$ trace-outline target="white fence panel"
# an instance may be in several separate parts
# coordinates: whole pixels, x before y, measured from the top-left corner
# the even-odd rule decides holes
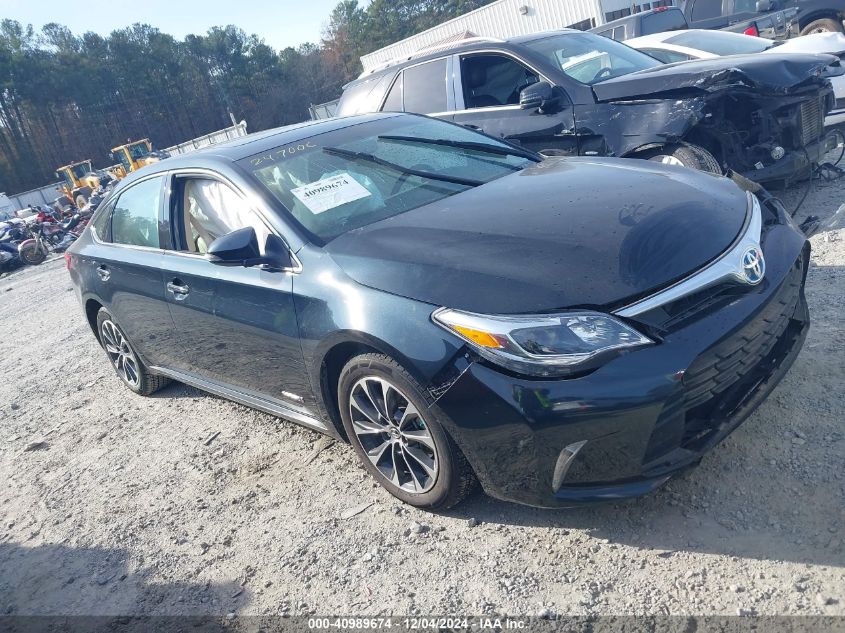
[[[233,126],[214,132],[210,133],[165,149],[163,150],[173,155],[189,153],[203,148],[247,135],[247,125],[246,121],[243,121]]]
[[[244,120],[234,125],[167,148],[163,150],[173,155],[189,153],[209,146],[247,135],[247,124]],[[7,203],[1,198],[0,211],[4,211],[8,203],[10,212],[23,208],[30,204],[35,205],[50,205],[61,194],[57,189],[62,183],[57,182],[39,188],[20,193],[7,196],[9,202]]]

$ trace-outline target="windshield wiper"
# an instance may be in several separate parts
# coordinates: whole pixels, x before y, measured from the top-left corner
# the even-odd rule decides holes
[[[540,162],[542,159],[532,152],[522,149],[514,147],[501,147],[485,143],[468,141],[458,141],[450,139],[437,139],[396,135],[381,135],[377,137],[380,140],[395,141],[439,145],[478,151],[493,154],[505,156],[511,155],[526,158],[535,162]]]
[[[380,158],[369,153],[353,151],[334,147],[323,147],[322,151],[326,153],[344,157],[373,163],[400,172],[400,173],[472,187],[479,186],[486,183],[484,181],[440,174],[406,167]]]

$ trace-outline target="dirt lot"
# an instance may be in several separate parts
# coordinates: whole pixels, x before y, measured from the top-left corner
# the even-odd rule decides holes
[[[845,403],[845,231],[815,237],[808,286],[813,325],[803,353],[772,397],[698,468],[647,498],[628,503],[566,511],[542,511],[495,501],[480,494],[445,516],[402,507],[357,466],[352,450],[305,429],[178,384],[148,399],[133,395],[116,379],[81,315],[61,260],[0,278],[0,481],[7,482],[0,489],[0,614],[485,614],[845,614]],[[844,181],[816,185],[800,212],[830,217],[845,200]],[[792,208],[804,191],[801,184],[781,197]]]

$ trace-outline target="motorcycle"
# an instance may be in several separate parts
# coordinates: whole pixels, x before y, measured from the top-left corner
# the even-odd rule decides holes
[[[27,236],[25,229],[13,222],[0,223],[0,275],[11,272],[25,264],[18,255],[18,243]]]
[[[30,227],[32,237],[21,242],[18,246],[18,256],[26,263],[32,265],[38,265],[45,261],[49,254],[63,252],[77,239],[78,235],[71,231],[77,229],[81,221],[80,217],[77,213],[70,221],[61,224],[37,223]]]

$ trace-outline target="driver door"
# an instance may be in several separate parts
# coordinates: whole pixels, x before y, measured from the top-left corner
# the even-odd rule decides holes
[[[220,236],[240,228],[253,227],[262,251],[271,229],[238,191],[226,182],[208,175],[176,174],[171,186],[170,213],[173,236],[172,248],[165,251],[163,265],[166,295],[177,335],[185,350],[185,366],[177,368],[209,381],[249,394],[254,394],[310,408],[313,402],[301,350],[292,293],[292,272],[263,270],[259,267],[225,266],[210,263],[205,254],[209,245]]]
[[[455,93],[458,110],[454,115],[454,122],[512,142],[534,151],[553,150],[565,154],[577,155],[578,151],[573,112],[573,108],[567,97],[559,87],[554,88],[559,97],[558,104],[548,112],[540,113],[537,108],[523,109],[519,106],[520,92],[526,87],[542,79],[539,74],[517,59],[502,53],[476,53],[457,56],[460,73],[456,75]]]

